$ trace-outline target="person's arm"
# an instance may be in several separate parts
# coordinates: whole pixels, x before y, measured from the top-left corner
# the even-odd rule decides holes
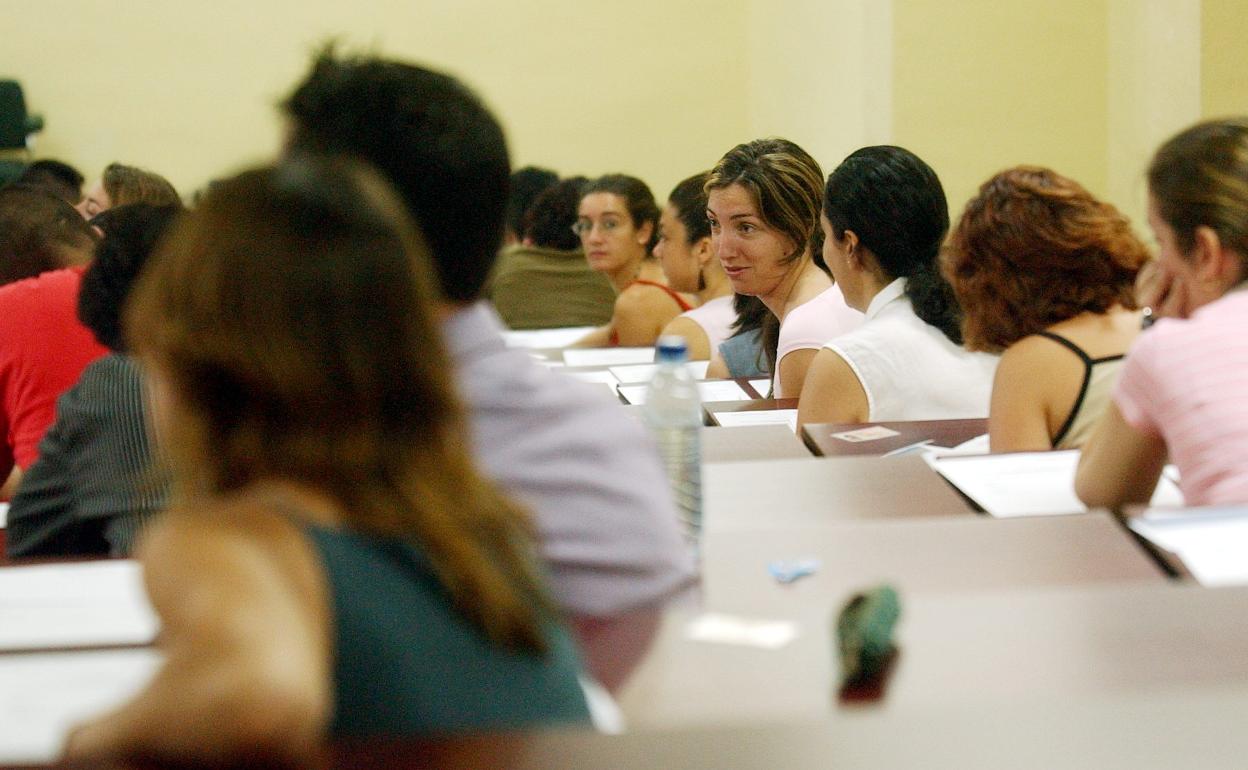
[[[622,293],[617,299],[612,323],[617,333],[620,346],[629,347],[653,346],[663,328],[681,313],[680,308],[664,290],[653,286],[635,285]]]
[[[694,361],[707,360],[711,358],[710,342],[703,328],[693,319],[680,315],[675,318],[662,329],[660,336],[674,335],[682,337],[686,340],[689,360]]]
[[[135,757],[210,762],[251,757],[306,763],[316,749],[332,711],[330,628],[327,588],[311,546],[293,524],[276,515],[238,508],[168,514],[144,537],[139,548],[149,596],[162,621],[161,643],[166,662],[144,691],[118,710],[72,731],[64,751],[69,758]]]
[[[608,325],[593,330],[577,341],[569,346],[573,348],[597,348],[610,346],[610,338],[612,327],[609,323]]]
[[[1075,487],[1078,497],[1089,507],[1115,507],[1129,503],[1146,503],[1151,499],[1167,458],[1166,446],[1162,437],[1144,432],[1128,424],[1117,405],[1112,402],[1106,409],[1093,434],[1083,448],[1076,475]]]
[[[1053,354],[1072,356],[1052,342],[1037,337],[1021,340],[1002,353],[994,378],[990,404],[988,431],[991,452],[1032,451],[1046,451],[1052,449],[1052,437],[1049,430],[1048,403],[1053,393],[1055,372],[1065,371]]]
[[[706,373],[706,379],[714,379],[731,378],[732,376],[721,354],[717,352],[711,357]]]
[[[798,426],[811,423],[847,423],[864,422],[869,419],[869,402],[866,392],[853,369],[839,353],[829,348],[822,348],[814,355],[806,374],[799,401],[798,416]]]
[[[23,475],[21,468],[12,463],[6,479],[0,486],[0,501],[9,500],[15,495],[17,490],[20,485]]]

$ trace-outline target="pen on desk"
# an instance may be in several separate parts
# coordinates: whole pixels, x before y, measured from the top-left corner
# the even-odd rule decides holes
[[[882,457],[888,457],[900,455],[915,451],[933,443],[931,439],[926,439],[890,451],[882,455]]]

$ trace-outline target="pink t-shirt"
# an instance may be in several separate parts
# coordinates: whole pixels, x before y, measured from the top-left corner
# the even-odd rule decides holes
[[[1171,461],[1177,466],[1186,503],[1192,506],[1248,502],[1248,334],[1248,292],[1236,291],[1202,308],[1187,320],[1164,319],[1139,337],[1126,358],[1113,399],[1126,422],[1141,433],[1163,438]]]
[[[780,363],[787,354],[796,350],[821,348],[827,341],[860,327],[864,320],[864,314],[848,306],[839,287],[835,284],[798,307],[790,310],[781,324],[776,357],[776,371],[773,377],[773,391],[776,398],[798,398],[801,393],[790,393],[783,390],[779,381]]]

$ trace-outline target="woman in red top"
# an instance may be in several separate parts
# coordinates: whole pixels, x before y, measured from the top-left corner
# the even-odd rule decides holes
[[[582,194],[574,230],[579,235],[587,260],[593,269],[604,274],[612,283],[617,293],[612,319],[607,325],[592,332],[577,343],[576,347],[631,346],[652,346],[663,328],[680,314],[694,307],[693,300],[674,291],[668,286],[660,266],[650,253],[655,240],[659,210],[651,192],[644,182],[633,177],[616,174],[601,177],[589,183]]]

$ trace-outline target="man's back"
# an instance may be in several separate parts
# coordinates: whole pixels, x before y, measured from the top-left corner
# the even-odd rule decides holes
[[[504,323],[511,329],[531,329],[603,325],[610,321],[614,308],[615,292],[603,275],[591,269],[580,250],[567,251],[533,246],[520,246],[504,250],[500,256],[490,283],[489,296]]]
[[[694,570],[691,556],[680,535],[668,484],[650,436],[621,407],[585,385],[534,363],[527,351],[505,348],[496,319],[486,307],[479,305],[458,311],[444,323],[445,336],[457,369],[456,376],[469,413],[474,455],[485,474],[532,511],[556,603],[569,614],[603,616],[658,603],[691,580]]]

